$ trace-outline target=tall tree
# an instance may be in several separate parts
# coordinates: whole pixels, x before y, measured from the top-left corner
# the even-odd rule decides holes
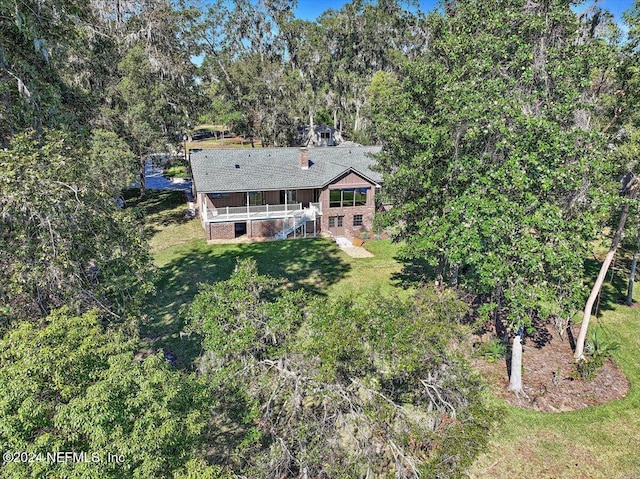
[[[151,152],[166,152],[169,146],[180,142],[192,117],[197,118],[199,114],[198,107],[201,103],[201,92],[195,83],[196,68],[189,57],[196,52],[192,33],[196,12],[187,5],[176,4],[163,0],[151,0],[143,2],[110,2],[105,5],[95,1],[100,20],[99,31],[109,39],[111,56],[111,69],[105,83],[106,88],[99,121],[107,128],[114,131],[129,144],[130,149],[136,154],[139,164],[139,179],[141,195],[145,193],[144,165]]]
[[[324,33],[325,48],[328,52],[330,70],[325,74],[329,89],[337,97],[333,107],[343,119],[348,132],[360,132],[366,128],[366,119],[363,115],[367,89],[374,73],[380,71],[397,72],[404,61],[414,58],[423,51],[427,39],[424,28],[424,17],[420,12],[414,13],[403,9],[398,1],[392,0],[382,0],[375,2],[355,0],[345,4],[340,10],[328,10],[317,20]]]
[[[202,34],[206,57],[204,65],[208,81],[217,83],[216,90],[221,91],[234,106],[239,117],[233,124],[234,130],[250,138],[253,145],[253,138],[259,137],[263,144],[291,144],[295,130],[290,108],[295,88],[286,59],[287,54],[284,39],[280,34],[281,29],[292,20],[295,2],[285,1],[268,1],[255,4],[246,0],[235,0],[231,2],[220,1],[211,6],[204,20]]]
[[[64,124],[78,127],[78,119],[86,119],[86,111],[92,102],[72,81],[78,62],[72,60],[82,51],[82,36],[79,24],[91,18],[91,11],[85,3],[74,0],[55,0],[48,2],[32,0],[8,0],[0,3],[0,27],[3,33],[0,39],[0,145],[4,146],[13,135],[29,128],[40,129]]]
[[[616,207],[619,211],[618,225],[613,234],[612,242],[584,307],[582,324],[576,344],[574,358],[578,361],[585,361],[584,348],[593,306],[599,293],[610,265],[621,241],[627,219],[637,208],[639,184],[638,169],[638,155],[640,140],[637,126],[638,120],[637,106],[638,100],[638,86],[640,82],[640,76],[638,68],[640,56],[639,52],[640,38],[640,6],[636,0],[633,8],[626,12],[624,17],[629,29],[628,40],[620,53],[619,62],[616,72],[618,81],[615,101],[611,101],[613,111],[612,120],[606,125],[605,130],[612,130],[611,146],[619,168],[617,172],[622,179],[622,187]],[[633,274],[630,279],[629,291],[627,301],[632,301]],[[620,36],[617,31],[613,30],[614,35]],[[634,262],[638,260],[634,256]]]
[[[330,301],[314,301],[302,292],[273,293],[280,282],[258,274],[254,261],[242,261],[229,280],[203,286],[186,312],[189,325],[204,336],[203,370],[217,383],[221,395],[245,410],[246,422],[236,427],[245,433],[239,438],[237,473],[252,477],[391,477],[404,478],[456,476],[485,444],[487,427],[493,422],[495,411],[481,400],[481,385],[460,356],[447,350],[466,308],[451,296],[422,292],[410,301],[370,294],[362,304],[347,298]]]
[[[0,317],[5,321],[14,318],[36,318],[46,316],[51,310],[67,304],[80,312],[97,307],[118,317],[131,310],[149,285],[149,266],[148,247],[131,211],[119,209],[115,201],[127,177],[131,178],[131,154],[127,146],[112,133],[97,131],[91,136],[78,135],[52,130],[39,135],[34,133],[17,135],[6,149],[0,150],[0,182],[3,186],[0,208],[3,226],[0,232],[0,297],[3,305]]]
[[[428,54],[408,67],[406,80],[396,90],[397,98],[389,103],[385,137],[386,147],[378,159],[385,178],[385,196],[393,205],[386,222],[397,226],[397,237],[406,240],[408,257],[426,258],[446,275],[446,268],[456,272],[463,287],[493,298],[493,307],[506,317],[513,339],[510,389],[519,394],[523,392],[520,376],[523,336],[535,315],[572,315],[582,294],[582,264],[589,240],[595,237],[609,197],[611,169],[602,125],[608,122],[603,113],[611,90],[608,71],[615,60],[614,46],[585,34],[589,25],[581,24],[565,2],[550,0],[535,3],[517,0],[496,0],[479,3],[461,0],[449,3],[445,14],[435,13],[429,17],[430,44]]]
[[[77,317],[65,310],[58,310],[38,324],[23,322],[12,326],[0,340],[0,446],[7,452],[23,451],[35,460],[8,461],[4,456],[2,475],[7,478],[42,477],[57,478],[128,478],[173,477],[173,472],[182,469],[190,459],[201,459],[198,448],[209,414],[210,399],[205,384],[193,376],[171,370],[163,358],[156,355],[141,361],[134,361],[135,341],[116,328],[104,329],[95,311]],[[74,451],[78,460],[48,460],[46,454],[59,451]]]
[[[295,2],[266,2],[255,5],[244,0],[231,2],[217,2],[209,11],[203,36],[206,47],[209,81],[219,82],[244,118],[234,126],[248,136],[262,136],[270,144],[278,131],[291,130],[300,125],[313,125],[321,118],[332,118],[334,127],[348,132],[364,130],[367,122],[363,112],[367,88],[375,71],[396,71],[404,59],[412,58],[422,50],[426,42],[422,15],[405,10],[394,0],[371,2],[358,0],[346,4],[339,11],[328,10],[315,22],[294,19],[292,13]]]

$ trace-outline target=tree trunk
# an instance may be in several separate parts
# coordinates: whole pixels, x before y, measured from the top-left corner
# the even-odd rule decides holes
[[[359,131],[360,127],[360,107],[359,103],[356,103],[356,109],[355,113],[354,126],[353,128],[354,132],[357,131]]]
[[[627,306],[631,306],[633,302],[633,290],[638,259],[640,247],[640,238],[639,236],[637,242],[636,247],[631,265],[631,269],[630,273],[627,293],[627,297],[625,303]]]
[[[511,370],[510,375],[509,390],[514,392],[516,396],[525,395],[522,384],[522,353],[523,355],[522,340],[523,331],[521,327],[513,338],[511,356]]]
[[[458,283],[459,267],[459,263],[455,263],[452,267],[451,269],[450,286],[455,287],[453,288],[457,287]]]
[[[584,345],[586,340],[587,332],[593,306],[603,284],[609,267],[612,261],[621,238],[625,223],[629,213],[629,204],[627,203],[624,207],[620,218],[619,223],[610,248],[601,267],[600,271],[587,302],[585,307],[580,332],[576,344],[576,348],[574,356],[575,361],[579,361],[584,359]]]
[[[140,163],[139,178],[139,182],[140,198],[144,198],[146,195],[146,180],[145,169],[146,159],[145,155],[140,155]]]

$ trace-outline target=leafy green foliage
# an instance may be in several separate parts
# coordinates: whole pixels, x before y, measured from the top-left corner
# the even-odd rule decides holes
[[[552,2],[538,8],[519,0],[481,2],[457,2],[446,15],[433,13],[428,20],[433,35],[427,55],[407,67],[406,76],[400,86],[389,85],[397,94],[383,107],[387,108],[385,148],[378,161],[385,178],[385,198],[394,205],[385,222],[398,228],[397,237],[407,241],[407,256],[427,259],[445,274],[448,269],[457,269],[460,283],[474,292],[493,296],[513,325],[529,324],[532,311],[565,316],[572,314],[583,295],[582,264],[590,240],[596,236],[606,214],[613,189],[611,156],[606,150],[607,137],[601,131],[608,120],[603,114],[612,95],[609,83],[602,83],[597,95],[586,96],[615,62],[615,47],[597,39],[576,40],[583,32],[566,2]]]
[[[177,471],[174,475],[174,479],[231,479],[237,477],[233,473],[218,466],[207,465],[205,461],[201,460],[192,460],[187,463],[184,469]]]
[[[476,353],[477,355],[484,358],[488,362],[492,363],[500,360],[504,360],[507,354],[507,345],[504,341],[497,338],[495,338],[482,344],[477,348]]]
[[[146,155],[155,150],[162,151],[170,135],[184,128],[184,112],[179,108],[186,108],[189,103],[186,97],[188,93],[187,89],[164,79],[141,45],[137,45],[126,52],[118,64],[118,72],[119,80],[113,92],[117,101],[113,110],[103,110],[123,138],[125,138],[137,155]]]
[[[483,401],[481,383],[462,358],[450,349],[450,342],[460,333],[459,322],[467,309],[450,296],[423,291],[407,301],[371,294],[359,302],[349,298],[318,300],[299,292],[286,292],[274,298],[272,294],[276,281],[258,274],[253,260],[240,261],[230,279],[209,286],[205,285],[185,312],[189,325],[204,336],[205,351],[201,367],[220,389],[220,395],[243,407],[235,424],[245,432],[236,444],[240,460],[234,466],[236,472],[254,477],[296,477],[302,473],[310,476],[351,477],[375,474],[385,477],[415,477],[421,471],[428,475],[450,477],[460,474],[486,442],[486,432],[495,419],[495,411]]]
[[[576,363],[576,376],[582,379],[591,380],[596,376],[602,367],[606,359],[611,357],[612,353],[620,348],[620,344],[614,341],[608,341],[603,338],[601,329],[597,328],[592,328],[589,332],[589,336],[585,346],[585,359]]]
[[[199,440],[208,419],[206,390],[193,378],[169,370],[166,361],[160,355],[152,356],[137,364],[132,361],[131,355],[123,355],[111,359],[102,379],[88,388],[85,395],[72,400],[56,415],[55,422],[65,440],[65,448],[78,448],[98,452],[124,455],[125,463],[111,465],[112,474],[122,477],[162,477],[188,460]]]
[[[6,322],[10,317],[35,318],[45,316],[53,309],[66,305],[83,312],[94,307],[120,315],[132,310],[148,286],[148,250],[138,224],[130,211],[118,209],[115,199],[127,173],[130,156],[128,148],[112,134],[98,131],[90,138],[50,130],[44,137],[28,134],[16,136],[8,149],[0,150],[0,182],[3,191],[0,208],[4,226],[0,232],[0,296],[8,310],[1,315]]]
[[[193,457],[208,416],[207,389],[193,377],[172,371],[161,356],[152,356],[142,361],[133,361],[134,342],[118,330],[104,330],[95,311],[76,317],[61,309],[44,320],[41,327],[30,322],[23,322],[10,329],[0,341],[0,384],[2,391],[0,398],[0,445],[4,451],[24,451],[32,454],[63,451],[86,452],[89,461],[40,461],[3,464],[3,477],[100,478],[171,477],[171,471],[181,468]],[[123,461],[108,461],[108,454],[121,456]],[[91,460],[94,454],[101,459],[99,463]]]
[[[5,146],[8,139],[16,133],[30,128],[55,127],[60,125],[77,126],[78,120],[86,115],[90,103],[70,78],[80,71],[79,64],[70,59],[78,55],[81,38],[79,25],[90,16],[90,9],[75,0],[54,0],[45,4],[32,0],[19,1],[5,1],[0,4],[0,27],[3,33],[0,39],[0,124],[0,145]]]
[[[187,323],[196,331],[205,333],[204,346],[222,360],[231,357],[237,358],[262,357],[273,347],[277,347],[301,321],[301,312],[299,304],[303,299],[302,293],[287,293],[279,296],[271,302],[264,302],[264,296],[271,294],[281,282],[269,277],[258,275],[255,261],[246,260],[237,264],[235,272],[229,280],[211,285],[201,285],[200,292],[186,311]]]
[[[263,144],[291,145],[297,133],[296,127],[317,122],[332,124],[336,129],[347,132],[353,140],[371,141],[364,132],[374,114],[365,108],[369,85],[374,74],[380,71],[397,71],[405,58],[414,58],[426,44],[423,15],[412,11],[394,0],[371,2],[357,0],[345,3],[339,10],[328,9],[314,22],[293,18],[294,3],[269,1],[257,4],[244,0],[229,2],[218,1],[210,7],[203,27],[206,55],[202,69],[211,88],[212,105],[220,114],[217,121],[225,122],[232,118],[234,130],[251,137],[261,137]],[[231,105],[236,117],[228,110]]]

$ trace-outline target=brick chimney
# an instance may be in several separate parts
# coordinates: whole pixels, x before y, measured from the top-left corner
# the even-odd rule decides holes
[[[307,147],[303,147],[299,149],[299,166],[304,170],[309,169],[309,155]]]

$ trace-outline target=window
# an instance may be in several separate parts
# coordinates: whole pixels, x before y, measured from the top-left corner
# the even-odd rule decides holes
[[[341,197],[342,190],[331,190],[330,193],[330,207],[340,207],[342,206],[342,202]]]
[[[330,207],[342,207],[365,206],[367,201],[367,188],[357,188],[359,189],[349,188],[351,189],[334,190],[330,190]]]
[[[258,206],[263,205],[263,194],[262,190],[257,192],[249,192],[249,205],[252,206]]]
[[[363,215],[354,215],[353,218],[353,226],[362,226],[363,222]]]
[[[285,198],[287,204],[292,204],[297,202],[297,190],[280,190],[280,204],[285,204]]]
[[[335,223],[336,217],[329,217],[329,228],[333,228],[335,227]]]
[[[344,216],[338,216],[337,219],[337,226],[339,227],[343,227],[343,222]]]
[[[342,190],[342,202],[343,206],[354,206],[355,191],[356,190],[350,189],[346,190]]]
[[[226,193],[210,193],[209,195],[211,199],[219,199],[228,198],[230,194]]]
[[[323,139],[330,139],[330,132],[320,132],[320,138]]]

